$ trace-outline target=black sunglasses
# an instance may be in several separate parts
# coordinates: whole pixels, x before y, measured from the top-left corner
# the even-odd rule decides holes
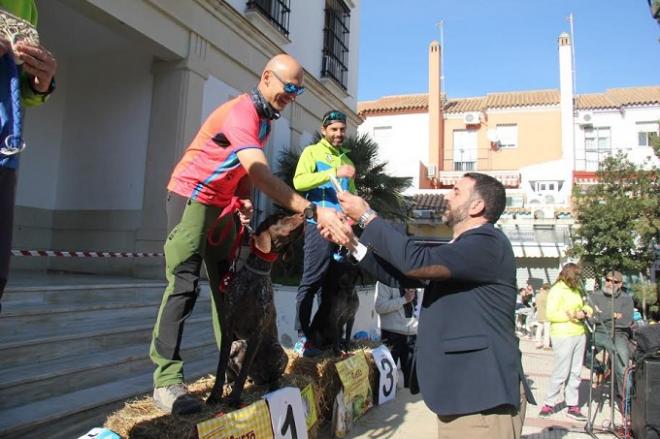
[[[297,96],[301,95],[304,91],[305,90],[304,86],[298,86],[292,83],[283,81],[274,71],[270,70],[271,73],[283,84],[284,88],[284,92],[290,94],[294,94]]]
[[[623,282],[615,279],[609,278],[605,278],[606,282],[608,282],[616,284],[620,284]]]

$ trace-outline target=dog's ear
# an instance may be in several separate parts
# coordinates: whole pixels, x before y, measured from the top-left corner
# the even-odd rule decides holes
[[[254,237],[254,244],[256,248],[260,251],[265,254],[269,254],[271,252],[272,238],[267,227],[266,229]]]

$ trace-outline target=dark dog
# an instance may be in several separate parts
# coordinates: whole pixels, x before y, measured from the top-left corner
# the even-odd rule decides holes
[[[215,384],[207,400],[209,404],[221,402],[223,387],[230,357],[233,340],[245,340],[247,346],[242,354],[238,344],[234,354],[234,364],[242,363],[236,377],[236,370],[228,375],[230,379],[235,378],[227,403],[235,406],[240,403],[240,398],[249,371],[256,383],[274,383],[279,379],[286,366],[287,358],[277,339],[276,314],[273,298],[273,290],[270,275],[271,268],[278,255],[286,250],[291,243],[300,236],[304,226],[303,216],[299,214],[288,216],[284,214],[274,214],[265,219],[259,226],[251,243],[251,251],[244,266],[236,273],[222,299],[216,304],[222,332],[222,342]]]
[[[358,267],[346,261],[338,262],[333,259],[325,276],[322,286],[321,303],[310,326],[310,339],[313,345],[321,349],[332,347],[335,353],[339,354],[342,348],[347,348],[349,344],[355,315],[359,306],[359,299],[355,288],[358,278],[361,278],[361,273]]]
[[[258,351],[254,358],[251,366],[248,372],[248,380],[257,385],[267,385],[271,386],[271,390],[275,390],[274,386],[283,374],[288,362],[288,357],[276,337],[269,334],[265,339],[261,341]],[[228,366],[226,372],[226,383],[233,387],[245,362],[245,356],[247,352],[247,342],[244,340],[235,340],[231,347]]]

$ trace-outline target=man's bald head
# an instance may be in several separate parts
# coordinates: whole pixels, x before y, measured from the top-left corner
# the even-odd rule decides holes
[[[287,54],[278,54],[268,61],[262,73],[258,88],[261,93],[264,97],[275,110],[281,111],[296,98],[296,93],[286,93],[283,86],[288,83],[301,87],[303,84],[304,70],[300,63],[293,57]]]

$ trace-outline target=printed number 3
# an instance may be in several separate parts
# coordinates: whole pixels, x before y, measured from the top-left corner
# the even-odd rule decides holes
[[[285,436],[290,428],[291,431],[291,439],[298,439],[297,431],[294,418],[293,410],[291,405],[287,405],[287,409],[284,423],[281,429],[281,436]]]
[[[387,370],[386,377],[390,381],[389,387],[383,386],[383,392],[385,397],[389,396],[393,389],[394,381],[392,364],[385,358],[381,358],[381,366]]]

